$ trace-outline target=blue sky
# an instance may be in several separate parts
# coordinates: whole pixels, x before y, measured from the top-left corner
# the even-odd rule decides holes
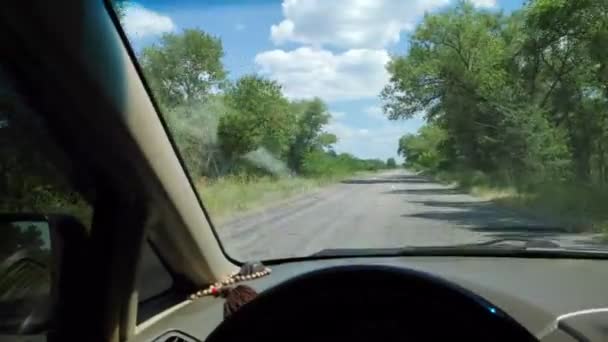
[[[424,123],[421,118],[399,121],[388,121],[381,113],[378,95],[388,77],[383,67],[392,54],[402,54],[408,50],[407,37],[426,12],[436,11],[454,4],[456,0],[242,0],[140,0],[130,4],[124,21],[125,29],[136,50],[153,42],[164,32],[177,32],[185,28],[199,28],[221,38],[225,53],[224,64],[232,80],[248,73],[257,73],[279,81],[290,98],[320,97],[326,101],[333,116],[332,122],[325,128],[338,136],[337,151],[351,153],[363,158],[381,158],[396,157],[397,141],[402,134],[415,131]],[[521,7],[523,0],[471,0],[478,8],[509,11]]]

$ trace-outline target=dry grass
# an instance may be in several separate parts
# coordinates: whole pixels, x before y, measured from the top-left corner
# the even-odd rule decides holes
[[[213,218],[219,221],[225,220],[237,214],[284,201],[296,195],[317,190],[323,186],[340,180],[333,178],[314,178],[288,177],[279,178],[263,177],[250,178],[237,176],[228,176],[209,182],[202,179],[197,182],[196,186],[203,199],[206,206]]]
[[[517,190],[513,187],[507,187],[501,188],[485,186],[481,186],[477,185],[470,188],[469,192],[473,195],[482,199],[487,200],[491,200],[493,201],[519,197],[520,195]]]
[[[563,223],[564,226],[578,232],[586,231],[605,233],[608,238],[608,188],[604,187],[567,183],[558,183],[538,184],[525,190],[519,190],[517,186],[494,183],[490,177],[481,173],[441,173],[433,175],[439,180],[445,183],[454,184],[473,195],[488,201],[492,201],[501,206],[532,213],[551,218]]]

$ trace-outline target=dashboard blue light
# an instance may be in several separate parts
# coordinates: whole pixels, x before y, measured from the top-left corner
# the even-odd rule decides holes
[[[497,311],[496,308],[492,307],[489,307],[489,310],[492,314],[496,314]]]

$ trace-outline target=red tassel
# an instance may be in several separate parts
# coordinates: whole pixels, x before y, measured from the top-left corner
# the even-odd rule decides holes
[[[224,309],[224,317],[227,317],[238,310],[238,309],[252,300],[257,296],[257,292],[252,288],[248,286],[244,285],[239,285],[232,288],[220,288],[220,295],[225,298]]]

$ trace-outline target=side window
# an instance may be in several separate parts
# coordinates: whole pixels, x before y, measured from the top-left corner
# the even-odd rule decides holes
[[[24,332],[26,321],[31,319],[46,309],[51,292],[51,282],[52,274],[50,229],[46,223],[32,218],[13,216],[11,220],[4,219],[0,221],[0,231],[2,235],[0,242],[0,331],[7,333],[20,333]]]
[[[41,116],[32,109],[0,69],[0,340],[9,340],[16,335],[28,335],[27,341],[45,340],[46,332],[49,328],[48,310],[51,300],[51,285],[56,274],[51,256],[54,252],[51,237],[53,233],[47,220],[50,216],[68,215],[75,217],[88,229],[91,221],[92,209],[85,197],[72,186],[72,178],[74,169],[55,143]]]
[[[74,189],[67,175],[74,170],[52,138],[42,118],[30,108],[2,74],[0,69],[0,212],[57,212],[74,215],[86,224],[90,224],[92,214],[90,205],[84,200],[83,196]]]

